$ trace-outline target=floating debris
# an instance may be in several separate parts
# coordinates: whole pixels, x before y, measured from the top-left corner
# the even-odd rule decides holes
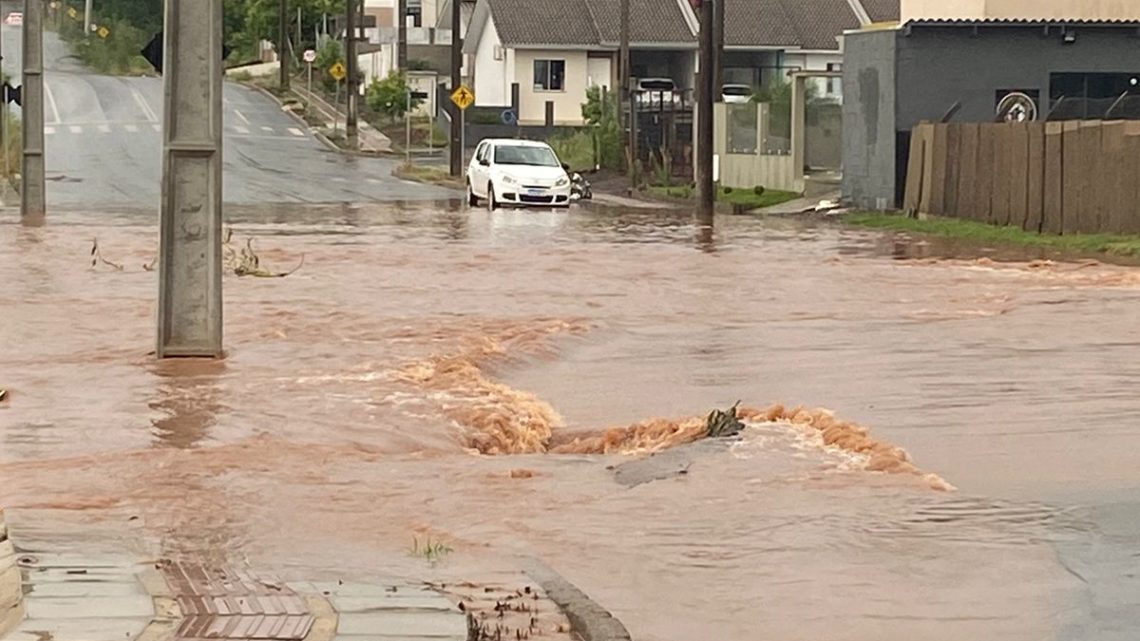
[[[714,410],[708,417],[706,422],[707,428],[707,436],[711,438],[724,438],[736,436],[744,429],[745,425],[739,420],[737,411],[741,401],[739,401],[726,411]]]

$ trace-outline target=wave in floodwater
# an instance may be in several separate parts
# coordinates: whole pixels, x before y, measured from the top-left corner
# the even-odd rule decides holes
[[[481,330],[459,338],[454,352],[408,363],[395,371],[395,380],[416,387],[461,430],[464,446],[481,455],[548,454],[647,454],[701,440],[707,436],[706,418],[698,415],[679,419],[653,418],[630,425],[583,431],[568,431],[561,416],[553,406],[536,395],[495,381],[486,371],[492,360],[549,353],[553,350],[551,339],[561,335],[579,335],[589,331],[589,324],[579,320],[541,319],[529,322],[505,322],[498,326],[482,325]],[[819,449],[845,452],[864,471],[917,477],[935,490],[951,491],[956,488],[937,475],[918,468],[904,449],[873,437],[867,427],[838,418],[829,410],[776,404],[763,408],[745,406],[738,409],[738,416],[746,425],[773,424]]]

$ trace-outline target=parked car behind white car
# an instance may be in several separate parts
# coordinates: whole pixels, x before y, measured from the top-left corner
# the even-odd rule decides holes
[[[722,88],[722,94],[723,102],[730,104],[746,104],[752,100],[753,90],[751,86],[740,84],[725,84]]]
[[[571,182],[566,169],[550,146],[542,142],[508,139],[486,139],[479,143],[467,172],[467,201],[474,207],[483,199],[490,210],[506,205],[569,207],[570,203]]]
[[[6,17],[4,22],[8,25],[13,26],[21,26],[23,23],[23,16],[22,12],[10,12]]]

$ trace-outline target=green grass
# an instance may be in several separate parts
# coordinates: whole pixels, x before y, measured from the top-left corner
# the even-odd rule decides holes
[[[417,537],[413,537],[413,546],[409,552],[410,556],[417,557],[422,557],[430,563],[434,565],[452,553],[453,549],[441,541],[433,541],[430,537],[421,544]]]
[[[757,195],[753,189],[720,188],[717,193],[717,201],[723,203],[743,206],[749,209],[763,208],[780,204],[799,198],[800,194],[793,192],[774,190],[765,190]],[[652,186],[648,188],[651,194],[660,197],[688,199],[696,197],[696,190],[688,186]]]
[[[412,164],[402,164],[392,172],[394,176],[406,180],[449,187],[455,189],[465,189],[464,178],[451,176],[447,167],[434,166],[424,166]]]
[[[582,172],[592,170],[595,164],[594,141],[592,134],[587,130],[582,130],[572,134],[555,136],[548,141],[560,160],[570,167],[572,171],[578,171]]]
[[[860,227],[954,238],[982,243],[1041,248],[1067,252],[1091,254],[1105,254],[1121,256],[1140,256],[1140,236],[1101,234],[1082,234],[1059,236],[1029,232],[1017,227],[991,225],[975,221],[940,217],[910,218],[900,214],[865,212],[848,214],[844,219],[847,224]]]

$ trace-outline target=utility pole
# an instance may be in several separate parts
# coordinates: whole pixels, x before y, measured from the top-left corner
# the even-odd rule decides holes
[[[86,0],[85,2],[83,23],[84,27],[85,37],[90,37],[91,33],[92,33],[91,28],[93,21],[93,0]]]
[[[407,15],[408,11],[407,0],[398,0],[398,26],[397,67],[401,73],[406,73],[407,69],[407,52],[408,48]]]
[[[620,122],[628,133],[625,144],[627,169],[631,178],[632,187],[636,188],[635,154],[636,128],[634,124],[636,106],[631,81],[630,58],[630,37],[631,19],[630,0],[621,0],[619,70],[619,87],[617,92]]]
[[[463,111],[451,100],[449,106],[451,115],[450,138],[450,174],[454,177],[462,177],[465,154],[463,136]],[[461,0],[452,0],[452,6],[451,26],[452,30],[451,57],[451,91],[455,91],[462,83],[461,69],[463,60],[461,30]]]
[[[222,286],[222,180],[223,0],[164,0],[164,103],[162,185],[160,223],[157,357],[222,357],[223,311]]]
[[[702,0],[700,6],[701,17],[700,24],[700,52],[697,94],[697,152],[696,165],[698,200],[697,214],[700,224],[712,227],[715,204],[715,197],[713,175],[713,97],[715,42],[713,25],[715,20],[713,0]]]
[[[24,220],[40,219],[46,212],[44,144],[43,28],[44,4],[43,0],[25,0],[23,23],[23,67],[22,90],[23,108],[22,112],[23,154],[21,174],[22,195],[21,202],[21,215]]]
[[[288,42],[289,20],[288,0],[280,0],[279,5],[279,27],[278,42],[279,74],[279,89],[286,90],[290,88],[290,59]]]
[[[345,42],[347,78],[346,85],[346,135],[348,147],[355,149],[358,145],[358,118],[357,109],[359,94],[357,76],[357,58],[356,49],[357,35],[356,31],[357,11],[357,0],[349,0],[346,4],[346,25]]]
[[[724,70],[725,30],[725,16],[727,0],[714,0],[715,26],[714,92],[714,102],[723,102]]]

